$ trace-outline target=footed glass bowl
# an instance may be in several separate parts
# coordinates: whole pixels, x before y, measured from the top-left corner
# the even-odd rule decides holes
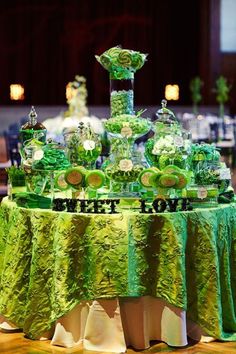
[[[113,137],[122,138],[127,138],[136,139],[146,134],[152,128],[152,124],[148,119],[135,116],[136,115],[123,114],[109,119],[104,123],[105,130]]]

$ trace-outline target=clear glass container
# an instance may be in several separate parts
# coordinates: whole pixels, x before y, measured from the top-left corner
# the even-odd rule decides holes
[[[36,139],[41,142],[45,143],[46,141],[46,135],[47,131],[45,126],[41,123],[37,121],[37,114],[33,106],[32,106],[31,110],[28,116],[28,122],[23,125],[20,129],[20,141],[23,146],[23,148],[26,142],[31,140],[32,139]]]
[[[169,128],[173,126],[173,125],[177,125],[180,126],[179,120],[171,110],[167,108],[167,100],[163,99],[161,102],[162,108],[157,111],[156,114],[156,118],[155,122],[156,128],[156,133],[160,122],[160,124],[161,128],[163,124]]]
[[[41,170],[37,170],[30,168],[25,168],[25,174],[26,188],[28,192],[31,192],[40,195],[42,195],[45,191],[46,184],[49,182],[50,178],[50,176],[49,171]]]
[[[75,166],[80,165],[85,167],[89,169],[95,168],[96,162],[101,153],[102,149],[102,145],[100,139],[98,135],[94,133],[89,123],[86,124],[80,121],[79,126],[76,130],[65,130],[64,134],[64,138],[66,146],[66,150],[67,156],[71,164]]]
[[[217,207],[218,205],[218,197],[219,195],[218,186],[213,184],[211,185],[192,185],[187,188],[186,192],[186,196],[190,201],[193,208],[202,208]]]
[[[128,141],[122,140],[117,140],[115,141],[113,140],[112,148],[112,152],[110,157],[110,161],[105,168],[105,172],[107,177],[110,181],[110,191],[109,195],[110,197],[114,195],[121,197],[127,197],[138,196],[138,191],[133,188],[133,184],[138,181],[138,177],[140,173],[145,167],[142,160],[141,156],[133,152],[133,142],[129,143]]]
[[[224,163],[222,163],[219,161],[200,161],[195,169],[194,174],[194,179],[196,184],[199,185],[208,185],[212,184],[216,185],[219,191],[219,193],[224,193],[231,184],[231,173],[230,169],[226,167]]]
[[[27,152],[30,156],[26,155],[26,159],[23,162],[23,168],[25,172],[26,186],[28,191],[41,195],[45,193],[50,194],[51,200],[54,195],[54,179],[55,175],[58,171],[65,170],[71,166],[66,156],[64,147],[56,143],[52,142],[42,146],[41,148],[37,147],[36,148],[29,146]]]
[[[110,76],[110,99],[111,117],[115,117],[120,115],[122,114],[126,114],[133,115],[134,113],[134,77],[133,73],[131,73],[131,77],[127,79],[128,78],[122,79],[115,79],[113,75],[111,73]]]
[[[182,169],[188,169],[189,165],[189,158],[191,151],[191,134],[182,128],[172,111],[168,110],[166,107],[166,100],[162,100],[162,109],[158,111],[158,119],[154,123],[154,128],[155,134],[153,138],[149,139],[145,145],[145,155],[148,162],[151,166],[154,166],[162,170],[169,165],[175,165]]]

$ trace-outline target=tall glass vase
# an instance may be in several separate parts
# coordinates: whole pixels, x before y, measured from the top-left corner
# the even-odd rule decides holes
[[[151,122],[141,117],[141,113],[136,114],[134,111],[134,73],[144,65],[147,55],[142,53],[127,49],[123,49],[120,47],[112,47],[96,58],[101,65],[109,72],[110,84],[110,107],[111,111],[110,118],[104,123],[104,127],[111,139],[111,149],[110,160],[105,169],[106,176],[110,181],[110,197],[134,197],[132,186],[138,179],[139,174],[144,167],[141,160],[134,154],[133,149],[135,139],[147,133],[151,128]]]
[[[123,78],[125,77],[118,78],[114,77],[114,76],[111,72],[110,75],[110,101],[111,113],[111,117],[115,117],[124,114],[133,115],[134,113],[134,74],[130,73],[129,77]]]

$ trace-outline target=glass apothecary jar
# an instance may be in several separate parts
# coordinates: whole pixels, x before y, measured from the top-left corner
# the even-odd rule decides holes
[[[154,128],[155,134],[153,138],[149,139],[145,145],[145,155],[148,162],[151,166],[155,166],[162,170],[169,165],[174,165],[180,167],[178,168],[187,169],[189,166],[189,158],[191,150],[191,134],[181,128],[181,126],[172,111],[166,108],[167,101],[162,99],[162,108],[158,112],[158,119],[154,123]]]
[[[78,165],[83,166],[89,169],[95,168],[96,161],[100,155],[102,150],[102,145],[100,139],[98,135],[94,133],[89,123],[86,124],[80,121],[78,129],[68,130],[64,130],[64,138],[66,146],[66,150],[67,156],[71,164],[74,166]]]
[[[25,155],[29,154],[28,158],[23,161],[23,168],[25,172],[26,186],[28,191],[41,195],[44,193],[50,193],[53,198],[54,186],[54,172],[66,169],[70,167],[70,163],[67,158],[65,152],[64,147],[59,144],[52,142],[50,142],[45,145],[41,146],[34,144],[26,147]]]
[[[28,116],[28,122],[21,126],[19,134],[20,141],[23,149],[26,143],[27,144],[30,140],[34,139],[39,141],[43,143],[46,143],[46,137],[47,131],[45,126],[37,120],[37,114],[34,107],[32,106],[31,110]]]
[[[138,177],[140,173],[145,167],[142,160],[140,155],[135,154],[132,150],[132,145],[130,145],[126,142],[119,140],[113,141],[112,147],[113,151],[110,157],[110,161],[105,168],[105,173],[107,177],[110,181],[110,191],[109,196],[115,195],[122,197],[130,197],[138,195],[133,188],[133,183],[138,182]]]
[[[199,185],[205,186],[206,185],[212,185],[212,184],[216,185],[219,191],[219,193],[224,193],[231,184],[231,173],[230,169],[226,167],[225,163],[221,163],[220,161],[209,161],[205,160],[199,162],[194,172],[194,179],[196,184]]]

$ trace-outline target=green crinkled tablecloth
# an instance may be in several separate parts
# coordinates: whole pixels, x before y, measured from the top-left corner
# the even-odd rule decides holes
[[[160,214],[142,214],[129,212],[111,215],[77,214],[44,210],[19,208],[5,197],[0,208],[0,313],[17,325],[31,338],[37,338],[50,328],[57,319],[67,313],[82,300],[89,300],[97,298],[130,297],[149,295],[163,299],[176,306],[186,310],[188,318],[197,323],[209,335],[222,340],[236,340],[236,319],[235,315],[236,297],[236,204],[225,205],[213,209]]]

